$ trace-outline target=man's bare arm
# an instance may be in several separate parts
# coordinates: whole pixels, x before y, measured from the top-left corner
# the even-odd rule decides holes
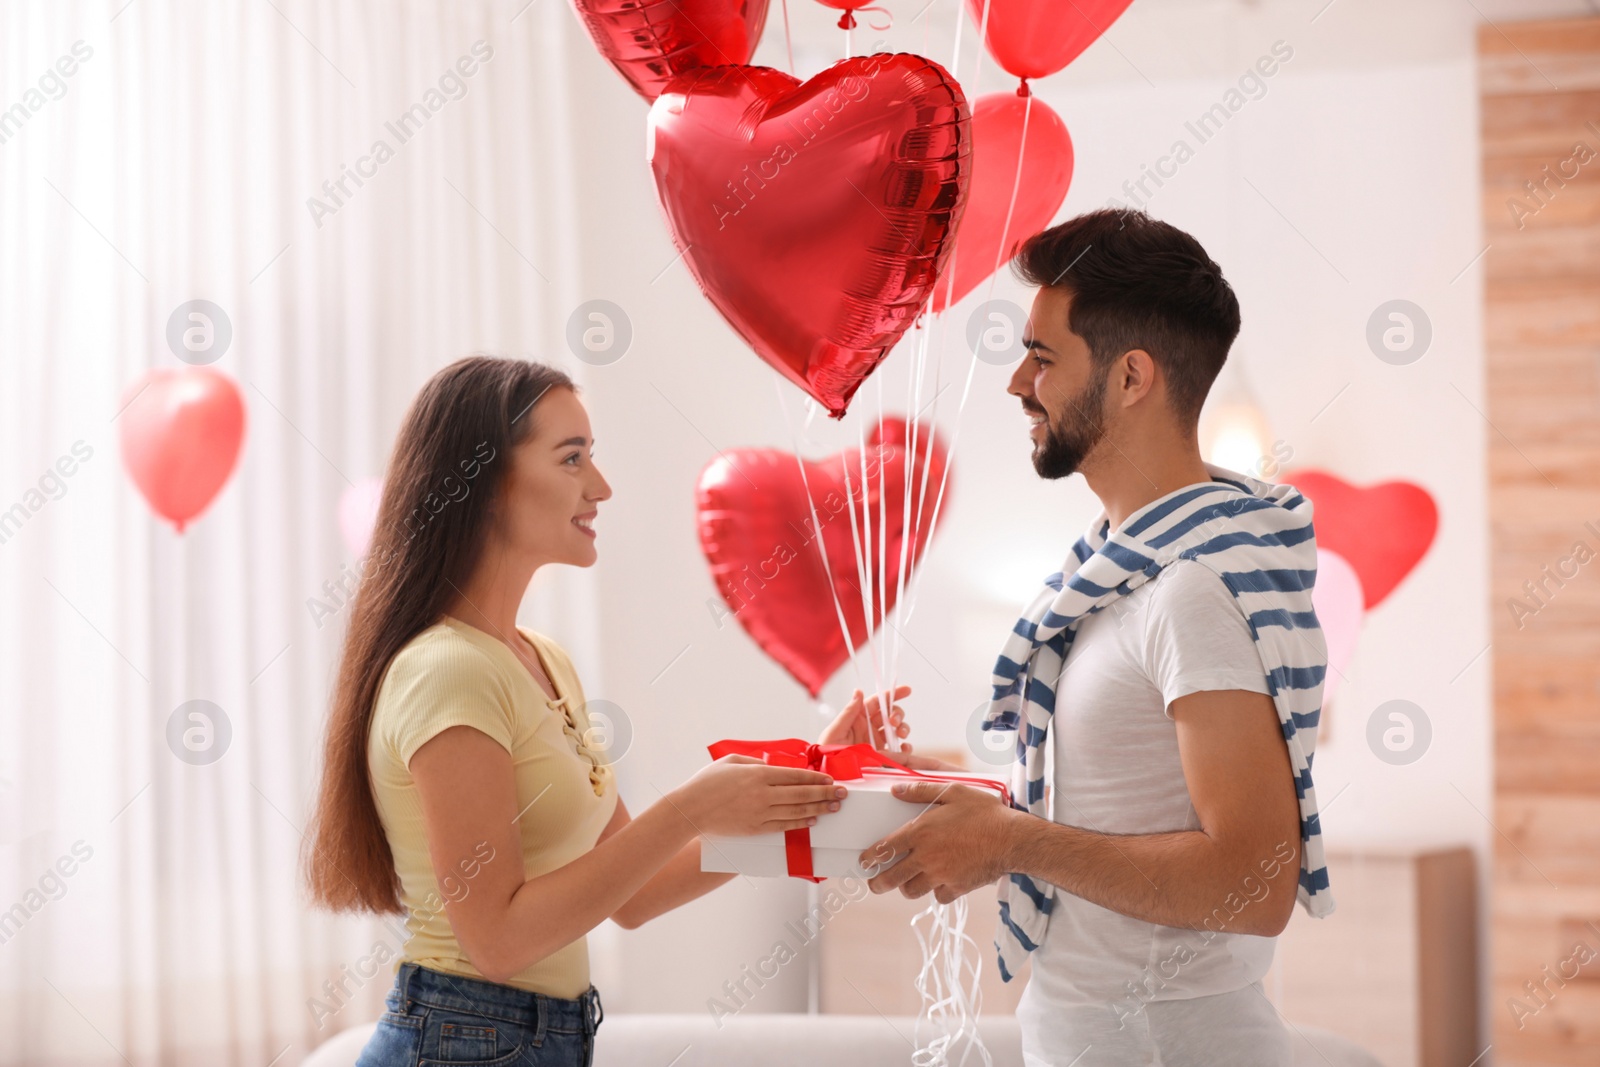
[[[1299,808],[1287,751],[1270,696],[1233,690],[1195,693],[1172,702],[1183,771],[1201,829],[1157,834],[1115,835],[1049,821],[1005,807],[980,791],[924,783],[896,789],[906,799],[931,805],[917,819],[881,843],[906,857],[871,882],[876,893],[899,887],[912,898],[930,892],[947,901],[1010,872],[1025,874],[1122,914],[1159,925],[1269,935],[1280,933],[1292,912],[1299,871]]]

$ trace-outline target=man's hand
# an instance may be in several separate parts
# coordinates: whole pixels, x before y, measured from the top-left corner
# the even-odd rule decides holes
[[[981,886],[994,883],[1010,870],[1011,848],[1018,821],[1026,813],[1016,812],[987,791],[959,785],[934,782],[895,784],[893,794],[901,800],[926,806],[913,820],[860,855],[863,866],[894,856],[905,857],[867,883],[875,894],[899,888],[905,896],[914,900],[932,892],[939,903],[948,903]]]

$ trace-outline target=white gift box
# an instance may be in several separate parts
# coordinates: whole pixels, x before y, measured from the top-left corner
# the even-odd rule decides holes
[[[882,864],[875,870],[863,870],[860,855],[920,814],[929,805],[902,800],[891,794],[892,785],[920,780],[907,775],[864,768],[862,778],[838,782],[849,791],[837,812],[823,813],[809,830],[812,873],[819,878],[871,875],[893,864]],[[734,837],[707,835],[702,838],[701,859],[703,871],[741,874],[764,877],[786,877],[790,875],[785,833]],[[963,771],[921,772],[922,780],[949,779],[961,784],[989,783],[1006,788],[1009,780],[1007,775]]]

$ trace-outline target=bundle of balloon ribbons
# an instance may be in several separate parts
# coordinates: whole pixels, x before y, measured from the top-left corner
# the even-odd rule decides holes
[[[700,541],[727,612],[815,698],[843,663],[851,662],[863,692],[891,693],[904,632],[915,608],[917,564],[939,519],[978,351],[968,361],[949,447],[933,427],[942,392],[946,311],[993,277],[1021,240],[1047,227],[1067,196],[1074,149],[1063,119],[1030,92],[1027,81],[1060,72],[1120,16],[1131,0],[969,0],[957,15],[951,66],[912,53],[850,55],[857,12],[892,18],[892,13],[843,0],[820,0],[840,10],[844,58],[804,82],[794,76],[786,0],[781,0],[790,72],[749,64],[768,17],[768,0],[571,0],[595,47],[650,106],[646,121],[647,155],[664,218],[682,258],[708,300],[757,355],[806,394],[803,428],[821,411],[842,421],[857,391],[911,329],[905,417],[888,416],[879,375],[875,421],[860,420],[856,446],[819,462],[803,458],[798,417],[777,389],[794,450],[726,450],[703,471],[696,488]],[[929,907],[912,922],[923,951],[915,1063],[926,1066],[990,1058],[977,1034],[979,966],[963,900]],[[998,66],[1020,80],[1018,87],[970,102],[956,78],[968,19]],[[986,49],[969,46],[973,85],[981,73]],[[871,638],[891,612],[894,620],[874,649]]]

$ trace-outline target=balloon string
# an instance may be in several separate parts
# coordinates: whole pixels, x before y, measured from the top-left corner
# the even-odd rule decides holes
[[[977,1029],[982,1000],[975,942],[965,931],[969,905],[964,897],[949,905],[931,904],[910,921],[922,951],[923,961],[915,982],[921,1003],[916,1028],[913,1064],[917,1067],[948,1067],[953,1046],[961,1044],[961,1054],[956,1063],[961,1067],[975,1051],[985,1067],[992,1067],[992,1061]],[[921,1040],[924,1017],[938,1031],[925,1046]],[[929,928],[926,936],[919,924],[927,919]]]
[[[909,516],[910,534],[902,543],[896,611],[896,636],[905,644],[904,629],[909,620],[907,598],[912,581],[911,568],[922,564],[924,555],[922,518],[927,500],[927,486],[936,438],[936,413],[940,391],[936,374],[934,394],[926,405],[919,403],[923,393],[932,324],[919,327],[918,343],[913,367],[912,416],[907,454],[906,501],[903,513]],[[927,417],[928,431],[923,435],[923,406],[932,406],[935,410]],[[924,435],[926,439],[926,453],[918,458]]]
[[[916,506],[916,521],[919,528],[925,511],[928,507],[928,480],[930,476],[935,442],[934,433],[930,430],[922,465],[922,474]],[[935,361],[934,396],[930,402],[937,412],[937,402],[943,391],[942,380],[943,355],[946,336],[946,317],[943,312],[935,316],[935,325],[939,332]],[[913,616],[917,590],[920,585],[921,579],[920,573],[909,577],[902,625],[909,626]],[[946,470],[952,461],[953,452],[947,450],[945,457]],[[934,528],[930,521],[928,528],[930,539]]]
[[[928,501],[928,480],[930,476],[935,443],[934,433],[930,427],[926,453],[923,459],[921,477],[916,506],[916,522],[919,530],[922,515]],[[940,331],[940,343],[935,363],[934,396],[930,402],[937,412],[938,399],[942,394],[942,362],[945,320],[941,314],[937,319],[937,325]],[[909,625],[914,607],[915,593],[921,578],[913,577],[908,579],[910,584],[906,593],[909,602],[904,604],[904,615],[902,625]],[[945,464],[947,470],[952,461],[953,451],[946,451]],[[930,540],[935,528],[928,526]]]
[[[941,476],[929,525],[930,530],[936,528],[952,464],[959,442],[963,423],[962,418],[969,397],[978,359],[974,348],[956,415],[951,443],[946,453],[946,460]],[[922,576],[920,572],[914,577],[907,613],[907,623],[909,624],[919,597]]]
[[[957,262],[959,254],[959,246],[954,246],[945,269],[947,280],[944,304],[946,310],[953,302],[953,295]],[[957,4],[955,44],[951,67],[952,71],[959,72],[959,61],[964,21],[964,5]],[[986,31],[989,7],[989,0],[985,0],[982,19]],[[980,66],[983,50],[980,34],[979,61]],[[977,85],[976,69],[972,85]]]
[[[1005,251],[1021,181],[1033,99],[1031,95],[1026,98],[1023,123],[1012,190],[996,253],[995,261],[987,283],[985,302],[992,300],[1000,265],[1005,259]],[[964,411],[978,359],[976,346],[974,348],[952,438],[934,507],[932,522],[936,524],[961,427],[961,415]],[[920,573],[913,580],[906,617],[908,624],[914,611],[920,590]],[[981,333],[976,343],[982,345]]]
[[[853,9],[862,13],[869,13],[882,16],[882,22],[867,20],[868,27],[878,32],[886,32],[893,28],[893,13],[886,8],[873,5]]]
[[[925,940],[914,918],[911,922],[922,951],[922,966],[915,982],[920,1001],[915,1033],[913,1067],[946,1067],[949,1045],[963,1037],[968,1038],[958,1063],[963,1067],[975,1048],[984,1067],[993,1065],[976,1027],[982,1003],[976,945],[965,933],[967,902],[963,897],[955,902],[955,921],[951,923],[949,906],[931,905],[925,914],[931,914],[930,937]],[[937,405],[943,391],[942,378],[944,348],[947,336],[947,316],[941,312],[935,316],[939,336],[935,356],[934,393],[930,402],[934,407],[912,525],[912,544],[919,538],[934,450]],[[950,471],[958,449],[962,420],[977,362],[975,349],[969,367],[928,528],[934,532]],[[910,626],[922,582],[921,567],[916,575],[908,577],[903,562],[900,579],[909,585],[900,591],[898,607],[903,611],[902,626]],[[985,0],[980,27],[978,53],[972,85],[977,87],[987,36],[990,0]],[[964,6],[958,3],[951,70],[959,73],[964,24]],[[944,303],[946,312],[953,303],[957,250],[951,249]],[[924,1017],[940,1032],[925,1048],[921,1040]],[[925,370],[927,338],[923,340],[918,372]],[[952,1009],[957,1016],[954,1034],[947,1013]],[[913,410],[913,435],[920,420],[918,408]],[[944,968],[941,982],[941,957]]]
[[[878,464],[878,512],[879,524],[877,572],[878,610],[877,629],[881,630],[887,624],[893,629],[888,617],[887,596],[889,577],[887,566],[887,483],[888,465],[883,454],[883,430],[885,419],[883,375],[878,373],[875,377],[877,387],[879,440],[876,447]],[[888,688],[882,691],[881,707],[884,717],[884,748],[889,749],[896,747],[888,727],[888,714],[892,706],[892,691],[895,680],[893,674],[888,671],[891,634],[884,634],[879,651],[884,663]],[[904,510],[900,514],[903,535]]]
[[[1002,229],[993,270],[989,280],[991,297],[995,280],[1000,264],[1005,258],[1005,251],[1022,177],[1033,97],[1028,94],[1025,99],[1024,116],[1019,143],[1014,180]]]
[[[964,411],[969,398],[978,360],[977,347],[973,347],[972,353],[954,423],[950,445],[946,452],[946,460],[940,479],[929,524],[929,530],[936,529],[943,499],[961,435]],[[913,579],[906,619],[908,625],[919,598],[922,575],[920,571]],[[991,273],[986,301],[992,297],[995,276]],[[941,361],[944,336],[941,332]],[[981,333],[976,344],[982,344]],[[946,312],[950,309],[947,303]],[[945,317],[941,312],[940,319]]]
[[[864,614],[865,629],[864,646],[871,648],[873,634],[878,630],[880,597],[875,581],[876,573],[874,566],[871,505],[871,487],[867,469],[866,440],[864,420],[858,420],[858,456],[861,467],[862,507],[862,520],[861,525],[863,550],[860,556],[867,609]],[[869,660],[873,668],[874,692],[883,693],[883,681],[879,658],[881,642],[877,648],[872,648]],[[883,467],[879,462],[880,480]]]
[[[987,41],[987,27],[989,19],[991,0],[984,0],[982,15],[980,22],[979,43],[972,81],[975,91],[980,84],[981,70],[986,49],[984,46]],[[960,8],[958,5],[958,17]]]
[[[799,438],[794,429],[780,381],[774,376],[774,383],[785,425],[790,433],[794,453],[806,494],[812,525],[812,535],[822,562],[825,576],[859,689],[862,678],[850,630],[845,618],[826,550],[822,527],[818,518],[813,494],[810,486],[804,458],[801,454]]]
[[[877,400],[877,423],[879,439],[874,447],[878,468],[876,555],[869,558],[869,566],[873,567],[876,595],[875,631],[880,635],[876,652],[890,691],[893,684],[893,677],[888,670],[890,634],[883,632],[887,621],[888,576],[885,563],[885,546],[887,530],[887,465],[884,461],[883,429],[886,415],[883,384],[884,376],[881,372],[874,375]],[[880,705],[885,717],[890,709],[888,698],[893,694],[880,687]],[[886,749],[890,746],[889,732],[885,721],[882,747]]]
[[[928,328],[919,319],[916,352],[908,377],[907,409],[910,421],[907,430],[907,444],[902,463],[903,477],[902,524],[899,565],[896,576],[896,596],[895,617],[897,622],[903,619],[907,576],[910,554],[918,538],[918,530],[911,506],[913,481],[916,475],[917,440],[920,427],[920,409],[916,403],[920,398],[928,335]],[[889,659],[889,677],[898,678],[899,654],[905,639],[898,623],[887,637],[891,653]]]
[[[950,70],[954,72],[959,72],[959,60],[960,56],[964,22],[964,4],[958,3],[956,13],[957,24],[955,28],[954,39],[954,45]]]
[[[787,0],[781,0],[785,40],[789,72],[791,76],[795,76],[795,66],[792,45],[792,36],[790,26],[789,14],[787,6]]]
[[[853,555],[856,567],[858,587],[862,600],[864,621],[871,619],[869,582],[862,550],[862,538],[857,526],[857,518],[855,508],[855,493],[851,484],[849,463],[847,457],[841,457],[840,462],[845,484],[853,548]],[[867,626],[862,647],[863,652],[867,652],[871,639],[870,621]],[[876,665],[874,661],[874,684],[876,685]],[[867,691],[865,685],[861,685],[863,692]],[[861,495],[866,496],[864,488]]]

